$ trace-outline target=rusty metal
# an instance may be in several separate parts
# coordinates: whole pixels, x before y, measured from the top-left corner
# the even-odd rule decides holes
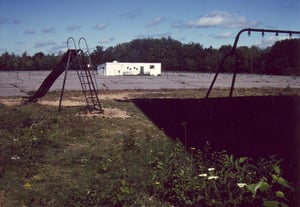
[[[62,89],[60,95],[58,110],[61,111],[62,109],[62,101],[64,93],[67,76],[68,72],[71,68],[76,70],[82,89],[84,95],[86,100],[88,110],[93,113],[97,112],[102,113],[104,112],[101,105],[100,101],[98,97],[98,90],[93,65],[91,61],[90,55],[88,51],[88,46],[84,37],[79,39],[79,49],[77,49],[75,40],[73,37],[69,37],[67,41],[67,47],[68,49],[57,64],[44,80],[37,91],[31,96],[27,97],[23,97],[22,103],[27,104],[35,102],[45,95],[53,84],[62,73],[65,72],[63,80]],[[86,46],[85,51],[80,47],[80,41],[84,41]]]
[[[235,83],[236,75],[238,72],[238,64],[239,58],[236,50],[240,36],[242,33],[247,32],[249,37],[252,31],[253,32],[261,32],[262,36],[264,36],[266,32],[267,33],[275,33],[275,34],[277,37],[279,33],[288,34],[289,34],[290,38],[293,34],[300,34],[300,31],[281,30],[265,29],[246,28],[239,31],[236,36],[235,39],[233,46],[230,52],[224,56],[220,63],[215,75],[207,92],[206,97],[207,98],[208,98],[216,80],[218,75],[221,71],[223,67],[224,62],[230,57],[234,57],[235,59],[235,64],[234,68],[232,81],[230,90],[229,97],[232,97],[233,92]]]
[[[62,88],[60,95],[59,105],[58,110],[61,111],[62,107],[62,101],[64,93],[64,92],[66,81],[67,76],[68,72],[69,69],[71,64],[71,59],[72,61],[74,57],[73,57],[72,53],[68,52],[68,57],[66,66],[64,76]],[[76,54],[78,52],[77,49],[76,45],[75,40],[73,37],[69,37],[67,40],[67,43],[68,51],[76,50],[75,51]],[[71,40],[73,43],[73,49],[69,44]]]
[[[91,112],[96,112],[103,113],[103,110],[100,101],[98,97],[98,90],[94,73],[87,43],[86,39],[82,37],[79,39],[78,44],[79,49],[77,49],[76,43],[74,37],[69,37],[67,41],[68,53],[69,53],[65,70],[65,74],[62,87],[60,98],[59,107],[59,112],[63,106],[61,105],[64,92],[65,85],[68,71],[72,65],[77,73],[87,105],[87,109]],[[80,44],[83,40],[85,44],[85,48],[82,48]],[[73,43],[73,49],[71,49],[70,43]],[[68,52],[70,51],[75,51],[75,54]]]

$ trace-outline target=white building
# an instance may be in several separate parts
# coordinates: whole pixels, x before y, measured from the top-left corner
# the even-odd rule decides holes
[[[101,64],[97,66],[98,74],[106,76],[127,75],[147,75],[156,76],[161,75],[161,63],[141,63],[121,62],[114,61],[112,62],[107,62],[103,64]]]

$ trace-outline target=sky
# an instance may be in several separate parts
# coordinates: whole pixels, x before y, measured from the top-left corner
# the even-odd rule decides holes
[[[66,50],[66,40],[72,36],[77,42],[80,37],[85,37],[91,52],[98,46],[105,48],[140,38],[155,38],[170,37],[183,43],[199,43],[205,48],[209,47],[218,48],[223,45],[232,45],[236,35],[242,28],[258,28],[300,31],[300,0],[253,0],[249,1],[235,0],[105,0],[0,0],[0,54],[7,52],[19,55],[26,53],[32,55],[38,52],[42,52],[46,54],[55,54]],[[255,45],[263,48],[271,45],[277,40],[288,38],[288,35],[282,34],[278,36],[267,34],[263,37],[259,34],[251,34],[249,38],[245,32],[240,39],[239,46],[245,45],[250,46]]]

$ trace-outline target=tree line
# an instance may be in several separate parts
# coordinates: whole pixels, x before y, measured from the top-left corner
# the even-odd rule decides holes
[[[229,45],[224,45],[217,49],[210,47],[205,49],[200,43],[190,43],[184,44],[169,37],[158,39],[136,39],[126,43],[119,44],[113,47],[109,47],[105,49],[101,46],[97,46],[91,54],[92,61],[95,66],[102,63],[116,60],[120,62],[161,62],[163,71],[179,71],[202,72],[214,72],[218,67],[222,59],[233,47]],[[300,75],[300,39],[289,39],[276,42],[273,46],[263,49],[256,46],[249,47],[243,46],[237,48],[237,52],[239,59],[238,67],[240,72],[249,73],[258,73],[282,75]],[[62,54],[58,55],[50,54],[47,55],[41,52],[39,52],[31,56],[25,52],[20,56],[6,52],[0,55],[0,70],[51,70],[59,60]],[[225,62],[223,72],[232,72],[234,63],[232,58]]]

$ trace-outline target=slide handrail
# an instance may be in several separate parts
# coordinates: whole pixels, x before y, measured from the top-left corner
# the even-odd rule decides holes
[[[74,42],[73,43],[73,47],[74,45],[73,49],[77,50],[77,48],[75,40],[73,37],[69,37],[67,40],[67,47],[70,51],[72,48],[70,45],[70,41]]]
[[[93,79],[92,80],[94,84],[97,91],[98,91],[98,86],[97,84],[95,72],[96,68],[95,69],[91,59],[89,51],[89,46],[88,48],[87,40],[83,37],[81,37],[78,41],[78,45],[81,52],[82,50],[83,56],[85,56],[86,57],[89,65],[88,67],[91,69],[90,71]],[[81,43],[83,40],[85,48],[82,47]]]
[[[78,45],[79,49],[83,51],[84,52],[89,56],[89,49],[86,39],[83,37],[81,37],[78,41]],[[81,45],[82,40],[83,41],[84,41],[85,47],[84,49]]]

